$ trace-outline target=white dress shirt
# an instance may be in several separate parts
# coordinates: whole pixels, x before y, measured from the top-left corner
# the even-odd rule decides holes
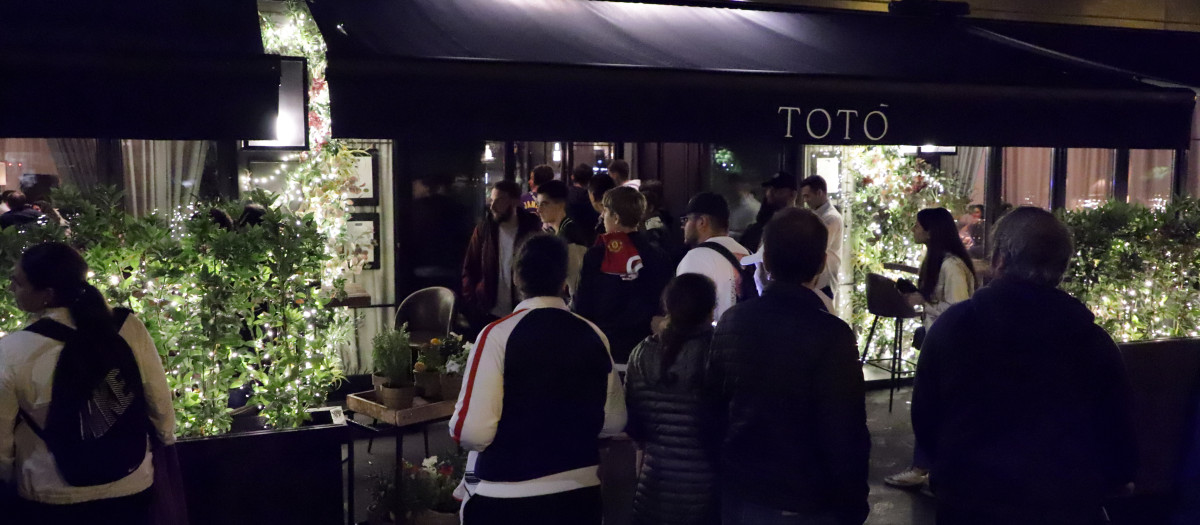
[[[841,260],[840,255],[842,245],[843,219],[840,213],[828,199],[825,204],[815,210],[815,212],[825,225],[828,231],[826,262],[825,270],[819,276],[815,287],[819,290],[827,286],[831,288],[836,295],[839,282],[839,272]]]
[[[64,343],[24,330],[11,333],[0,339],[0,481],[14,483],[22,499],[51,504],[69,504],[127,496],[139,493],[150,487],[154,479],[149,440],[146,455],[141,465],[125,478],[103,485],[80,487],[69,486],[59,475],[54,458],[45,444],[26,423],[17,424],[18,408],[23,409],[40,426],[44,427],[51,400],[53,375]],[[131,347],[142,376],[147,405],[147,412],[160,440],[165,444],[174,444],[175,415],[172,400],[160,357],[144,324],[130,314],[119,333]],[[74,328],[74,324],[66,308],[49,308],[40,317],[49,318]]]

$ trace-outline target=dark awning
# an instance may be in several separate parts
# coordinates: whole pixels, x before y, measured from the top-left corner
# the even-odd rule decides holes
[[[542,139],[716,142],[750,140],[838,144],[923,144],[1187,148],[1194,93],[1145,85],[1129,75],[1011,46],[960,20],[930,20],[851,12],[780,12],[574,0],[362,0],[347,2],[308,0],[327,42],[333,132],[336,137]]]
[[[1192,32],[1137,29],[974,19],[970,23],[980,28],[1051,53],[1057,53],[1118,68],[1146,78],[1200,88],[1200,33]]]
[[[156,0],[124,0],[116,3],[85,0],[1,0],[0,15],[5,27],[0,32],[0,69],[6,77],[0,84],[0,137],[93,137],[159,139],[273,139],[279,84],[279,57],[264,54],[255,2],[239,0],[168,1]]]

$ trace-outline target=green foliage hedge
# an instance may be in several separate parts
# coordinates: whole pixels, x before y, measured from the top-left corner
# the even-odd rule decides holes
[[[272,427],[294,427],[307,419],[306,409],[321,404],[341,376],[338,346],[347,343],[352,328],[348,314],[327,308],[326,303],[342,288],[341,281],[321,289],[323,270],[328,261],[326,238],[318,229],[311,214],[299,216],[283,208],[269,207],[260,225],[227,232],[209,219],[209,207],[221,208],[234,217],[240,216],[242,205],[230,203],[197,204],[174,210],[171,216],[132,217],[121,210],[122,194],[112,189],[93,189],[85,195],[69,188],[55,196],[61,212],[71,225],[69,234],[53,223],[17,231],[11,228],[0,232],[0,267],[12,268],[24,247],[45,240],[61,240],[78,247],[93,271],[92,279],[113,305],[129,306],[145,322],[160,353],[174,394],[179,435],[216,435],[229,430],[233,413],[227,406],[230,390],[250,385],[253,391],[248,405],[259,407]],[[10,294],[0,294],[0,332],[19,330],[28,322],[27,315],[17,309]],[[252,201],[270,205],[276,197],[260,192],[251,196]]]

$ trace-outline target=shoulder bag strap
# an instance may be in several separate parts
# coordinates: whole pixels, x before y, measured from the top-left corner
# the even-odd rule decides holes
[[[716,242],[706,241],[696,246],[699,248],[707,248],[717,252],[725,258],[734,268],[735,273],[741,274],[742,266],[737,258],[724,246]]]

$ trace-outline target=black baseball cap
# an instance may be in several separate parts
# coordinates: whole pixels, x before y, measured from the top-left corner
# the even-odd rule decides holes
[[[798,186],[796,178],[791,174],[785,171],[781,171],[774,174],[772,178],[762,183],[762,187],[775,188],[784,188],[796,190]]]
[[[730,213],[728,205],[724,197],[718,194],[710,192],[703,192],[694,196],[688,203],[685,215],[698,214],[710,215],[728,221]]]

